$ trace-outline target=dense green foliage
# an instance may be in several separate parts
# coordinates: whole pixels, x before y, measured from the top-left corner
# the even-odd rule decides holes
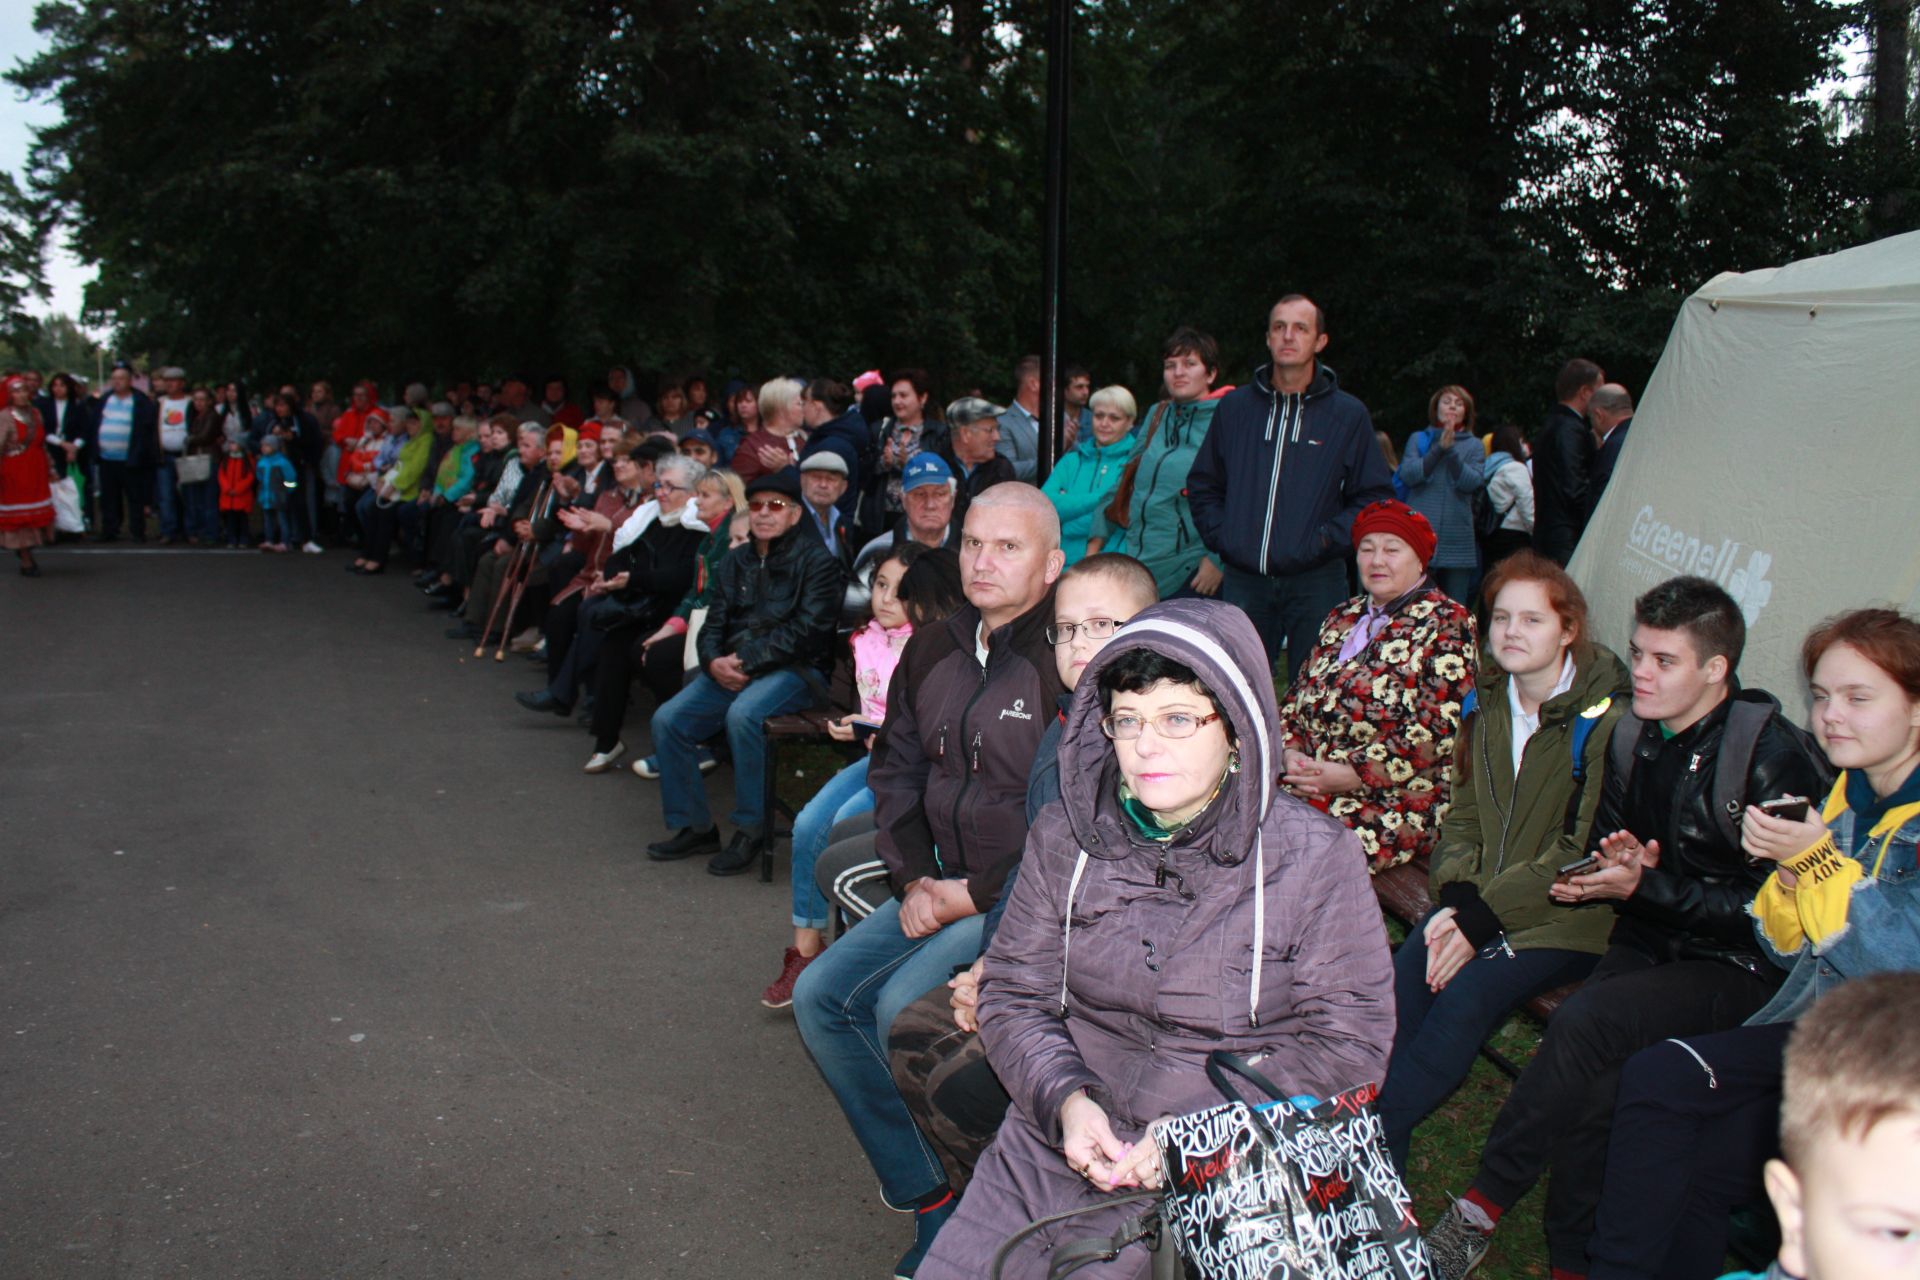
[[[122,346],[233,374],[425,377],[604,368],[609,361],[720,373],[927,364],[946,393],[973,384],[1004,392],[1012,359],[1038,343],[1044,3],[1039,1],[595,0],[559,7],[520,0],[281,0],[54,0],[38,10],[52,47],[10,77],[65,110],[36,153],[36,186],[101,274],[88,306],[118,324]],[[1145,393],[1156,389],[1159,339],[1178,322],[1216,331],[1233,381],[1257,362],[1264,307],[1287,288],[1312,292],[1331,313],[1329,362],[1397,434],[1416,424],[1435,384],[1464,381],[1489,413],[1534,417],[1558,360],[1579,351],[1635,382],[1652,367],[1677,300],[1716,271],[1758,267],[1884,234],[1867,210],[1889,164],[1911,164],[1911,131],[1893,160],[1842,135],[1820,99],[1856,12],[1823,0],[1375,0],[1194,5],[1163,0],[1082,0],[1075,56],[1067,353]]]

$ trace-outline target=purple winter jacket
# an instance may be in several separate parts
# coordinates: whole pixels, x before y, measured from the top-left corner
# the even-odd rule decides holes
[[[994,1069],[1019,1108],[1051,1145],[1059,1142],[1058,1108],[1073,1090],[1085,1088],[1109,1115],[1116,1133],[1130,1138],[1159,1115],[1189,1112],[1219,1100],[1203,1071],[1214,1048],[1262,1057],[1261,1070],[1289,1091],[1323,1096],[1383,1076],[1394,1030],[1391,963],[1385,930],[1357,840],[1346,827],[1277,788],[1282,752],[1276,702],[1261,641],[1244,612],[1216,601],[1166,601],[1134,617],[1085,669],[1069,710],[1060,750],[1061,799],[1040,813],[1031,830],[1014,892],[986,959],[979,996],[980,1031]],[[1165,847],[1170,876],[1155,886],[1162,847],[1142,836],[1119,808],[1117,759],[1101,728],[1100,674],[1114,659],[1135,648],[1151,648],[1192,668],[1213,693],[1232,726],[1241,763],[1214,802]]]

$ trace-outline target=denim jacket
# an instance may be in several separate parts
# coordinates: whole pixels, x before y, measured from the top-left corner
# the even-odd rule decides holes
[[[1830,834],[1814,846],[1780,865],[1798,879],[1793,890],[1782,887],[1778,870],[1768,878],[1752,904],[1758,940],[1771,960],[1791,973],[1773,999],[1748,1021],[1750,1026],[1795,1021],[1822,995],[1848,979],[1883,971],[1920,970],[1920,874],[1915,851],[1920,844],[1920,771],[1907,782],[1871,824],[1861,823],[1859,812],[1873,800],[1864,778],[1847,771],[1838,778],[1822,809]]]

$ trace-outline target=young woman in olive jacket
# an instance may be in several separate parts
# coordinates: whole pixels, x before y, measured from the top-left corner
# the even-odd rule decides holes
[[[1512,1009],[1533,996],[1585,977],[1606,947],[1614,913],[1562,907],[1547,896],[1558,870],[1583,856],[1602,791],[1602,774],[1612,727],[1629,704],[1629,675],[1616,655],[1585,640],[1587,603],[1560,566],[1524,550],[1502,562],[1487,579],[1485,598],[1490,602],[1489,657],[1454,747],[1452,804],[1431,862],[1431,889],[1439,906],[1412,931],[1395,956],[1396,1038],[1379,1104],[1391,1152],[1404,1171],[1412,1131],[1466,1076],[1479,1046]]]

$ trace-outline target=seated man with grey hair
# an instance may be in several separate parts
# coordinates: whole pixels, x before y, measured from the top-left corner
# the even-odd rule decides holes
[[[945,1174],[890,1077],[886,1031],[899,1011],[977,958],[983,913],[994,904],[1026,841],[1024,806],[1030,768],[1063,689],[1047,631],[1052,623],[1052,588],[1063,567],[1059,519],[1051,502],[1033,485],[1008,481],[977,495],[967,511],[959,550],[965,606],[940,624],[919,629],[909,640],[891,682],[887,718],[872,753],[868,782],[876,801],[877,850],[887,865],[894,895],[807,966],[795,985],[793,1006],[800,1031],[879,1178],[886,1204],[916,1213],[916,1239],[896,1273],[910,1275],[955,1202]]]

